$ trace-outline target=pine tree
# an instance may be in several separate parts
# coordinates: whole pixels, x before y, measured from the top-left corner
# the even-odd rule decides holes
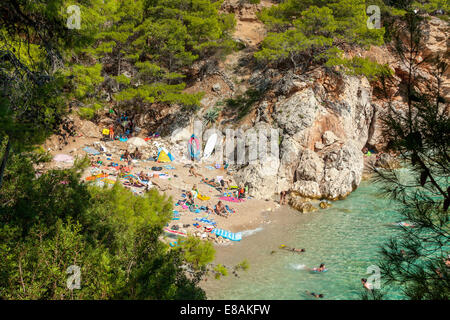
[[[404,294],[411,299],[450,299],[450,289],[449,247],[450,243],[448,208],[450,204],[450,190],[449,183],[450,175],[449,156],[450,126],[448,103],[443,97],[442,82],[448,67],[443,56],[423,57],[423,36],[422,32],[424,19],[410,8],[404,17],[402,27],[395,32],[394,45],[402,65],[408,72],[403,78],[401,89],[406,99],[406,107],[393,102],[391,88],[394,82],[391,77],[385,77],[383,81],[387,102],[387,110],[383,118],[383,132],[388,144],[388,149],[397,153],[409,172],[407,179],[396,170],[390,169],[374,169],[378,181],[384,184],[386,193],[401,204],[400,213],[406,221],[414,227],[403,227],[400,236],[392,240],[382,248],[380,265],[382,272],[382,278],[387,286],[394,284],[400,286]],[[424,82],[420,77],[419,68],[426,64],[432,69],[435,79]]]

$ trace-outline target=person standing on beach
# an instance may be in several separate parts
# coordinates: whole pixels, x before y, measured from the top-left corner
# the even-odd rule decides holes
[[[287,204],[287,200],[286,197],[289,193],[289,191],[281,191],[280,194],[280,205],[284,205]]]
[[[109,134],[110,140],[114,140],[114,127],[111,125],[109,128]]]

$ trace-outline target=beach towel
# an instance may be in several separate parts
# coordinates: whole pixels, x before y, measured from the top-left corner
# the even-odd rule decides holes
[[[188,152],[192,160],[193,159],[197,159],[198,161],[200,154],[200,143],[196,136],[193,134],[190,139],[188,145]]]
[[[235,213],[235,210],[228,207],[228,205],[225,205],[226,210],[230,213]]]
[[[221,197],[218,199],[225,201],[233,202],[235,203],[239,203],[244,201],[244,199],[239,199],[235,197]]]
[[[98,155],[101,153],[95,149],[91,147],[86,147],[84,148],[83,149],[83,150],[92,155]]]
[[[214,170],[216,169],[212,166],[205,166],[206,169],[210,170]]]
[[[212,231],[213,234],[216,234],[216,236],[221,236],[224,238],[234,241],[241,241],[242,237],[242,233],[241,232],[237,233],[232,233],[232,232],[221,229],[217,229],[217,228]]]
[[[209,197],[204,195],[198,194],[197,198],[203,201],[209,200],[211,198]]]
[[[93,181],[99,179],[108,177],[108,174],[100,174],[98,175],[90,176],[85,179],[87,181]]]
[[[218,224],[215,221],[204,218],[195,218],[195,220],[201,222],[205,223],[215,226]]]
[[[164,228],[164,231],[171,234],[176,235],[187,237],[187,234],[184,233],[179,231],[172,230],[168,228]]]

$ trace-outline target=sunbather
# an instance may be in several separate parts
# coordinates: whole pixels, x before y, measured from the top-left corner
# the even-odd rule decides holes
[[[204,178],[204,176],[196,172],[194,166],[191,166],[189,170],[189,173],[194,176],[196,177],[200,177]]]
[[[238,197],[238,199],[242,199],[245,198],[245,190],[242,186],[239,190]]]
[[[228,217],[228,213],[225,207],[222,202],[223,201],[219,201],[216,206],[215,211],[215,213],[221,216]]]
[[[224,189],[229,189],[230,187],[231,180],[227,180],[221,179],[220,182],[221,187],[222,191],[222,193],[226,190]]]
[[[142,157],[142,153],[140,152],[139,151],[137,147],[135,151],[134,152],[133,154],[132,152],[132,158],[135,159],[141,159]]]
[[[148,181],[149,181],[149,176],[142,171],[139,173],[139,177],[141,180]]]
[[[132,160],[132,157],[128,150],[127,149],[123,156],[124,160],[128,162],[130,164]]]
[[[130,176],[129,180],[132,185],[136,187],[144,187],[145,185],[131,177]]]
[[[194,205],[195,201],[194,203],[194,197],[192,192],[191,191],[187,191],[186,193],[188,200],[186,202],[187,205]]]

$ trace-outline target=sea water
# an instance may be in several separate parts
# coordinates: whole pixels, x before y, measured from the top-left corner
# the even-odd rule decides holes
[[[268,218],[271,223],[265,224],[256,232],[248,232],[241,242],[217,250],[216,263],[222,263],[230,267],[245,259],[251,264],[248,271],[240,271],[238,278],[231,274],[221,280],[210,279],[203,286],[209,299],[234,299],[238,300],[255,299],[315,299],[306,291],[324,294],[325,299],[335,299],[339,300],[360,299],[362,291],[361,278],[370,278],[379,263],[380,246],[399,233],[399,229],[391,225],[400,219],[394,202],[380,195],[379,188],[373,183],[365,181],[345,200],[334,202],[331,208],[323,209],[313,213],[301,214],[287,208],[279,213],[272,213]],[[399,290],[390,289],[384,299],[403,299]],[[279,249],[282,244],[299,249],[303,248],[307,251],[303,253],[295,253]],[[313,273],[308,269],[318,267],[322,262],[329,271],[323,273]]]

